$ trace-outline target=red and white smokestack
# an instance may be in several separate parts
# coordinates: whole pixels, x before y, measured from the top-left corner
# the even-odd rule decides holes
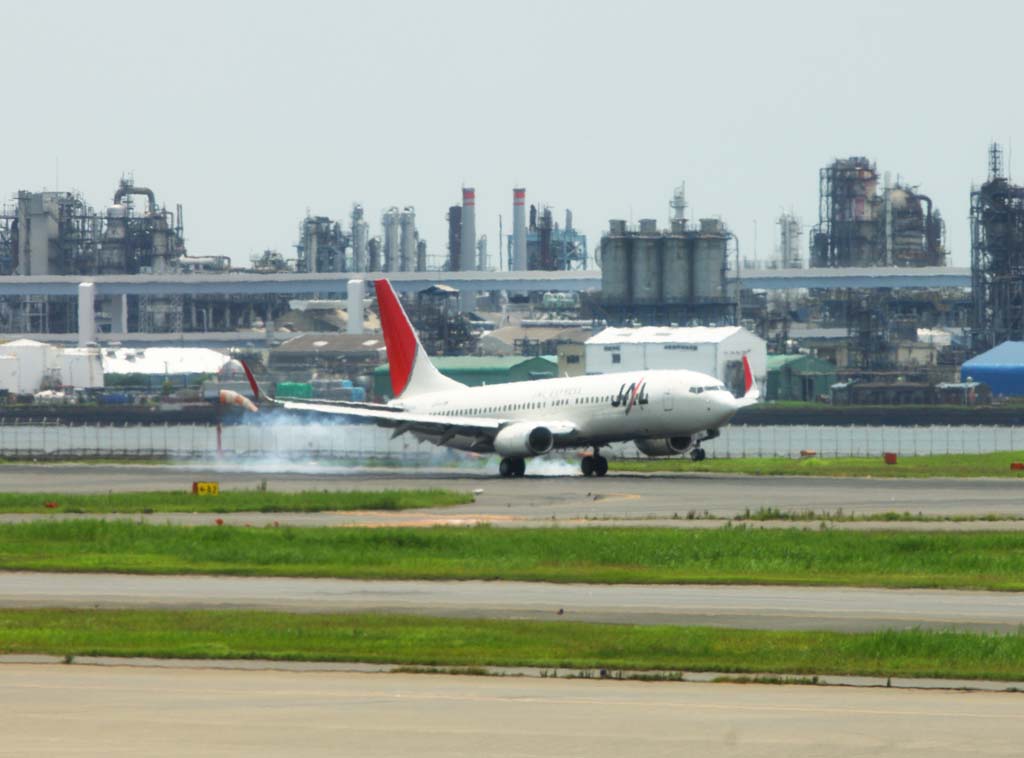
[[[525,188],[514,188],[513,193],[513,227],[512,250],[512,270],[519,271],[527,271],[526,222],[525,197]]]
[[[476,244],[475,219],[475,189],[470,187],[464,187],[462,202],[460,260],[460,270],[465,271],[472,271],[476,269]]]

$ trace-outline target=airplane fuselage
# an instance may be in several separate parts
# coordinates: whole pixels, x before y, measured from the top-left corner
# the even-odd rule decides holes
[[[555,447],[576,447],[605,444],[636,439],[686,436],[717,429],[727,423],[737,410],[733,396],[717,378],[687,370],[651,370],[548,379],[446,390],[393,401],[388,405],[412,413],[450,417],[457,423],[473,419],[498,419],[510,422],[527,422],[542,426],[555,425],[559,422],[570,424],[577,430],[571,437],[557,437]],[[459,449],[482,451],[479,438],[471,435],[416,434],[420,438]]]

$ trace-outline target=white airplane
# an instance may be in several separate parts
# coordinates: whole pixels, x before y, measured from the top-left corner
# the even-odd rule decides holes
[[[257,402],[264,398],[284,410],[340,417],[393,429],[395,437],[405,432],[438,445],[478,453],[496,453],[502,457],[499,468],[502,477],[522,477],[526,471],[526,459],[544,455],[556,449],[592,448],[594,454],[582,457],[581,468],[585,476],[605,476],[609,463],[599,449],[612,443],[632,441],[648,456],[690,455],[697,462],[706,456],[700,442],[714,438],[740,408],[757,402],[760,396],[747,357],[743,356],[745,394],[738,399],[714,376],[687,370],[655,370],[560,378],[470,387],[442,375],[430,361],[389,281],[382,279],[375,282],[394,399],[384,404],[345,402],[295,402],[266,398],[247,365],[242,364]],[[249,400],[227,389],[220,392],[220,402],[257,410]]]

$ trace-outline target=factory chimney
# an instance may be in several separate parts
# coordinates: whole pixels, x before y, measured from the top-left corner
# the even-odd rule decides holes
[[[463,194],[461,228],[460,271],[473,271],[476,267],[475,198],[475,189],[464,187]]]
[[[512,270],[523,271],[527,270],[526,237],[525,198],[525,188],[514,188],[513,193],[513,231]]]

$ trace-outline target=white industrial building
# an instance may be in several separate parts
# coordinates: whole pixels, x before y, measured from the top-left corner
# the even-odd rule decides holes
[[[742,358],[746,355],[759,386],[764,388],[767,369],[767,349],[765,340],[739,326],[713,327],[652,327],[608,328],[585,341],[585,364],[587,374],[660,369],[684,369],[702,372],[720,379],[735,393],[742,394],[743,384]]]
[[[92,388],[103,387],[103,374],[99,350],[93,347],[62,349],[49,344],[27,339],[20,339],[0,345],[0,389],[19,394],[34,394],[45,386],[59,386],[79,388]]]

